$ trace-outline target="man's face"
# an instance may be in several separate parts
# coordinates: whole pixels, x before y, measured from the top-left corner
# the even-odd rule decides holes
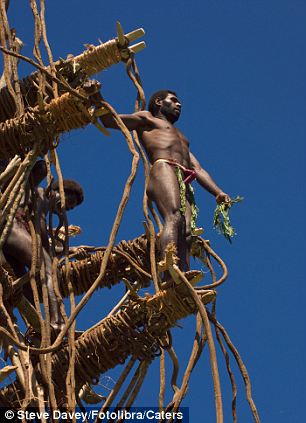
[[[76,207],[78,203],[77,196],[73,193],[69,192],[65,192],[65,196],[66,210],[71,210]]]
[[[168,93],[166,97],[162,100],[158,99],[156,104],[160,105],[160,113],[162,114],[172,123],[176,122],[179,118],[181,111],[181,104],[176,95],[172,94],[173,93]]]
[[[65,199],[66,211],[67,211],[71,210],[77,206],[78,202],[77,197],[74,193],[66,191],[65,194]],[[56,191],[55,195],[54,208],[54,212],[59,215],[61,210],[61,206],[60,195],[58,191]]]

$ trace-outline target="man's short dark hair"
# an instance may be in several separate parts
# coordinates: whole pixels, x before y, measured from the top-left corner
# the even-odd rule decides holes
[[[63,180],[64,192],[66,193],[70,193],[75,195],[77,199],[77,205],[81,204],[82,203],[84,199],[84,195],[83,190],[80,184],[73,180],[68,179],[64,179],[66,180]],[[52,183],[52,189],[56,191],[59,191],[59,185],[58,181],[56,181]]]
[[[157,113],[158,113],[159,109],[155,102],[157,98],[161,99],[162,100],[166,98],[168,94],[172,94],[176,96],[178,95],[173,91],[169,90],[160,90],[156,92],[151,96],[151,97],[148,104],[148,109],[154,117]]]

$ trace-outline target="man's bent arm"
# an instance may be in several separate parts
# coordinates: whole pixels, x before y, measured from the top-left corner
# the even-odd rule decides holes
[[[150,118],[151,114],[146,111],[141,111],[131,114],[119,114],[119,116],[123,122],[129,130],[136,130],[149,125],[151,120]],[[119,129],[119,128],[114,118],[111,114],[101,115],[100,119],[104,126],[108,128]]]
[[[191,152],[190,155],[190,160],[192,167],[196,172],[197,175],[196,178],[200,185],[209,192],[216,197],[217,202],[219,203],[223,201],[227,201],[226,202],[230,201],[230,197],[219,188],[207,171],[203,169],[199,162]]]

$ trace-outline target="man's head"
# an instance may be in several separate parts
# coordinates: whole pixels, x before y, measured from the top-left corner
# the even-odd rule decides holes
[[[168,90],[161,90],[154,93],[149,100],[148,109],[153,116],[163,115],[172,123],[178,120],[181,110],[181,104],[177,97],[177,95],[174,91]]]
[[[76,181],[67,179],[63,180],[64,192],[65,194],[66,210],[70,210],[83,202],[84,198],[83,190],[81,186]],[[52,182],[52,189],[55,193],[56,199],[55,208],[55,212],[57,211],[56,209],[60,207],[59,184],[58,182]]]

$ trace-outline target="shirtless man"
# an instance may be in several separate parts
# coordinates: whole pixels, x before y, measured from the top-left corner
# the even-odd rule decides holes
[[[42,245],[42,260],[44,261],[46,272],[46,284],[48,292],[49,305],[50,309],[50,324],[56,334],[63,326],[63,321],[53,287],[51,269],[51,255],[46,220],[49,210],[60,216],[61,212],[60,207],[60,197],[58,183],[53,183],[47,199],[46,190],[40,187],[37,188],[38,184],[45,178],[46,174],[45,162],[42,160],[36,163],[31,173],[32,183],[35,195],[41,235]],[[18,209],[11,229],[3,248],[3,252],[6,259],[13,269],[16,276],[19,277],[23,276],[31,266],[32,260],[32,241],[24,208],[27,204],[22,204]],[[77,182],[69,180],[64,180],[65,202],[67,212],[72,209],[83,201],[83,191],[81,187]],[[24,294],[33,305],[33,297],[30,285],[26,284],[24,288]],[[31,210],[31,200],[28,204]]]
[[[160,236],[161,252],[163,258],[167,245],[173,242],[177,249],[179,259],[179,266],[184,272],[189,270],[189,254],[191,245],[192,197],[188,186],[193,179],[197,180],[200,185],[213,195],[218,203],[230,201],[230,197],[219,188],[208,173],[203,169],[198,161],[189,149],[189,142],[181,132],[173,125],[179,118],[181,111],[181,104],[175,92],[167,90],[163,90],[154,93],[149,102],[148,111],[142,111],[128,115],[120,114],[121,118],[129,130],[136,130],[142,144],[152,165],[147,190],[148,199],[154,201],[164,221],[163,229]],[[178,172],[186,185],[186,204],[182,210],[179,179]],[[118,127],[110,114],[101,117],[101,121],[106,127],[118,129]]]

